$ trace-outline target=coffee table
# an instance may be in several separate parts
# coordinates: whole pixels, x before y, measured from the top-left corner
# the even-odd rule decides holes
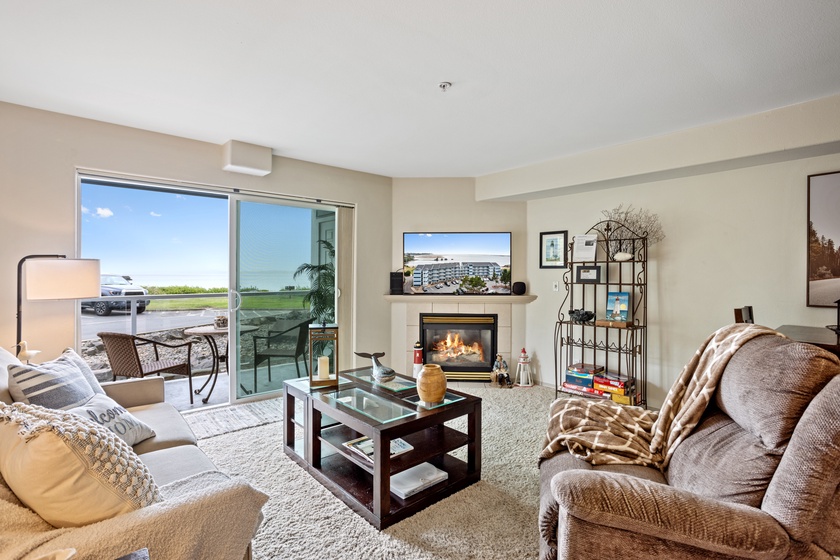
[[[310,388],[308,379],[295,379],[284,382],[284,451],[324,486],[377,529],[383,529],[480,480],[481,468],[481,398],[448,389],[445,401],[437,406],[419,402],[413,378],[399,375],[392,383],[378,384],[371,376],[371,367],[341,372],[339,388]],[[390,476],[425,462],[447,472],[447,479],[404,499],[390,493]],[[374,444],[373,464],[348,449],[342,443],[362,436],[370,437]],[[413,450],[392,458],[389,453],[391,439],[401,438],[413,446]],[[466,416],[466,431],[459,431],[443,423]],[[295,440],[295,427],[302,429],[304,438]],[[450,452],[464,448],[459,459]]]

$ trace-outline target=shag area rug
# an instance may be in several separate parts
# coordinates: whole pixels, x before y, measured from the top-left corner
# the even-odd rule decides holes
[[[482,398],[482,480],[401,522],[380,532],[354,513],[283,453],[281,423],[275,422],[201,439],[199,445],[222,471],[244,478],[271,497],[263,509],[265,519],[254,541],[253,553],[255,559],[341,559],[390,560],[534,559],[538,557],[538,531],[539,480],[537,458],[547,425],[548,407],[554,396],[554,389],[536,386],[529,388],[497,389],[485,388],[458,388]],[[203,429],[198,426],[218,411],[186,415],[196,433]],[[457,429],[466,430],[465,419],[447,423]],[[281,411],[282,399],[272,399],[275,409]]]

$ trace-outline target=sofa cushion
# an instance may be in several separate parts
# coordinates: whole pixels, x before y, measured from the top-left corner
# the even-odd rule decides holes
[[[765,448],[757,437],[746,430],[722,412],[711,410],[695,429],[675,450],[667,471],[668,485],[694,493],[721,500],[760,508],[766,490],[781,459],[782,451]]]
[[[81,406],[70,409],[69,412],[75,413],[108,429],[128,444],[132,446],[155,435],[154,431],[146,424],[138,419],[112,399],[103,394],[96,394],[86,403]]]
[[[781,449],[787,444],[799,419],[813,398],[840,370],[840,360],[832,354],[813,345],[793,341],[782,336],[760,336],[746,343],[733,355],[722,376],[715,396],[718,407],[742,427],[760,440],[760,444],[769,449]]]
[[[84,404],[95,394],[104,394],[89,366],[72,349],[67,348],[59,358],[36,365],[28,364],[8,365],[9,391],[15,401],[42,406],[54,409],[69,409]]]
[[[155,404],[127,408],[136,418],[150,426],[156,435],[135,445],[134,450],[138,455],[161,449],[185,445],[196,445],[197,439],[187,423],[178,411],[170,403],[153,403]]]
[[[178,480],[206,471],[214,471],[218,469],[207,456],[196,445],[183,445],[157,450],[142,454],[140,458],[148,468],[156,483],[161,487]]]
[[[9,365],[21,365],[22,363],[17,357],[4,348],[0,347],[0,402],[8,404],[14,402],[9,390],[8,376],[7,374]]]
[[[109,431],[74,414],[21,403],[0,406],[0,472],[17,497],[46,521],[56,527],[74,527],[93,523],[135,510],[160,500],[159,490],[148,470],[128,445]]]

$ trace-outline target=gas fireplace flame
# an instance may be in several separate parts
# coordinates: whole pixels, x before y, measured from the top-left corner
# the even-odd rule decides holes
[[[447,332],[446,339],[433,343],[432,350],[439,353],[439,357],[446,358],[456,358],[460,356],[474,355],[478,356],[479,361],[484,361],[484,350],[481,344],[478,342],[468,345],[462,341],[460,333]]]

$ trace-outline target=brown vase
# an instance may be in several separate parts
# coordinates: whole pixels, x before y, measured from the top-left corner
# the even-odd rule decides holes
[[[446,377],[441,367],[435,364],[425,364],[417,377],[417,392],[420,400],[426,403],[437,403],[443,401],[446,391]]]

